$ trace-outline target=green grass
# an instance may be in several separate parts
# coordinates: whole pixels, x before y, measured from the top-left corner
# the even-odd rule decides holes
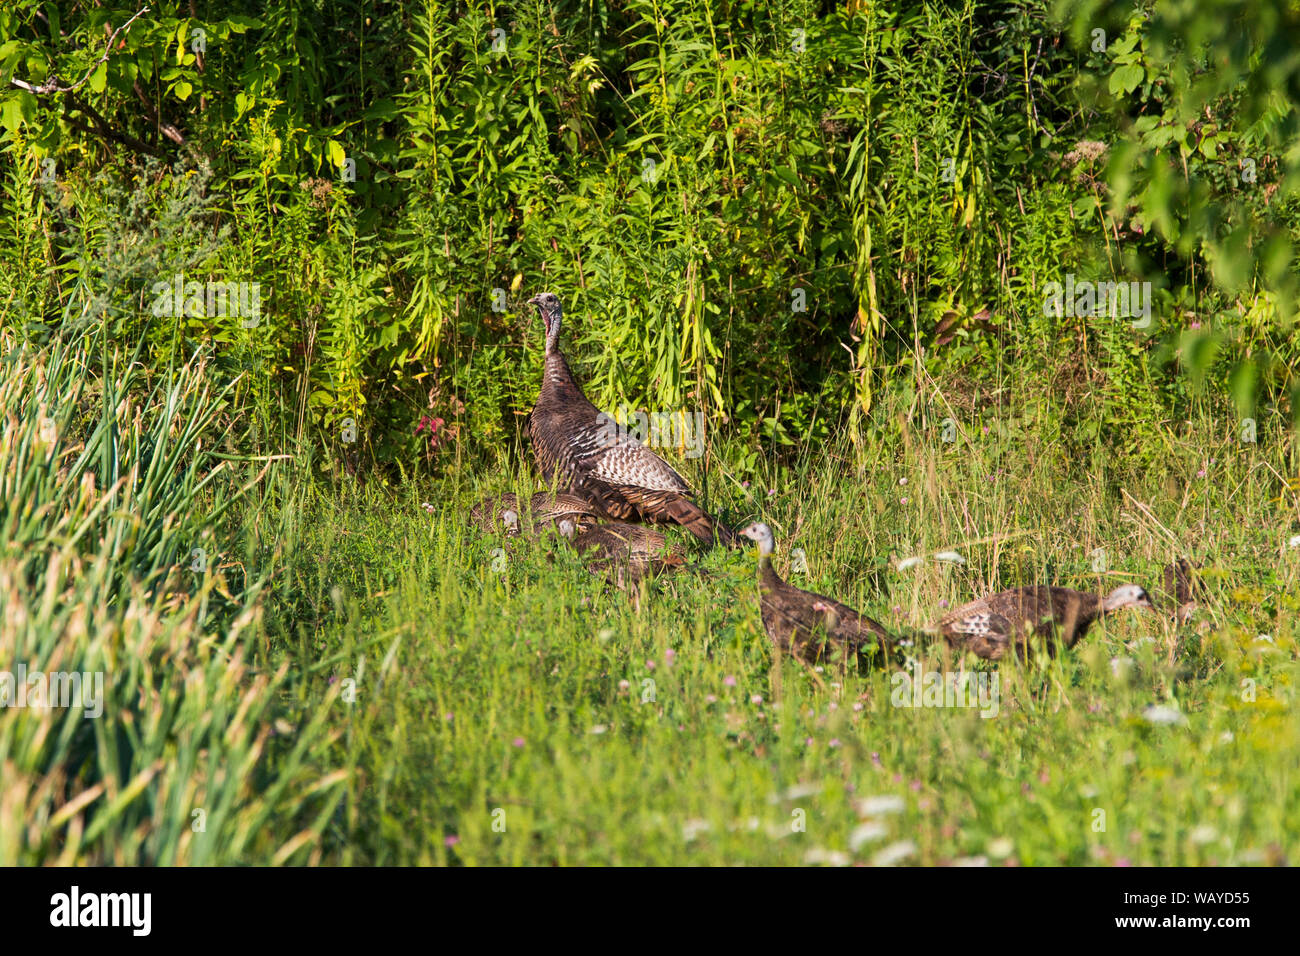
[[[284,484],[262,464],[216,453],[213,438],[229,424],[228,391],[209,388],[203,361],[184,362],[156,379],[122,355],[80,339],[44,352],[17,345],[12,335],[0,334],[4,365],[0,381],[0,682],[0,805],[0,864],[208,864],[295,859],[305,854],[301,831],[318,833],[340,794],[339,777],[315,771],[313,754],[324,748],[332,693],[291,708],[281,699],[296,680],[288,664],[254,665],[265,587],[272,571],[253,524],[241,531],[241,514],[256,518],[262,498],[277,496]],[[68,706],[14,706],[23,667],[29,673],[100,675],[102,698]],[[286,522],[294,509],[287,497],[276,521]]]
[[[52,354],[12,352],[0,392],[4,409],[0,659],[37,669],[105,672],[105,714],[89,721],[77,710],[0,708],[0,863],[605,864],[1014,861],[1023,864],[1223,864],[1295,861],[1300,730],[1296,717],[1297,504],[1285,442],[1234,443],[1232,430],[1208,419],[1165,429],[1157,465],[1140,470],[1092,450],[1068,452],[1051,427],[968,429],[952,444],[901,422],[896,435],[859,449],[811,448],[788,469],[763,464],[749,487],[728,468],[739,452],[717,448],[708,482],[729,521],[761,516],[778,532],[778,568],[795,582],[840,598],[896,628],[916,627],[978,593],[1033,581],[1100,589],[1128,579],[1155,589],[1162,565],[1180,553],[1204,560],[1209,599],[1189,626],[1133,611],[1108,619],[1071,652],[998,666],[947,660],[941,646],[913,649],[925,670],[961,665],[999,678],[996,717],[965,709],[892,706],[893,669],[817,673],[773,657],[759,620],[754,554],[713,550],[633,603],[588,573],[562,543],[524,540],[497,559],[501,541],[467,527],[468,504],[486,492],[535,487],[526,462],[511,458],[432,481],[320,480],[321,462],[248,460],[218,451],[232,420],[225,392],[208,388],[198,359],[156,380],[86,343]],[[211,561],[199,572],[189,563],[193,541],[203,541]],[[1177,711],[1173,724],[1147,720],[1151,706]],[[788,571],[793,548],[803,549],[808,573]],[[964,565],[932,559],[955,549]],[[900,557],[932,556],[901,571]]]
[[[891,707],[891,672],[812,676],[799,664],[774,662],[759,621],[753,555],[706,554],[698,572],[667,579],[636,610],[550,541],[512,551],[502,572],[493,572],[492,550],[502,543],[466,527],[462,517],[477,492],[453,486],[348,488],[309,496],[293,563],[275,591],[314,608],[315,618],[268,615],[272,646],[283,646],[316,695],[351,676],[357,701],[331,710],[337,743],[317,760],[350,770],[342,814],[322,837],[323,860],[351,863],[599,864],[870,862],[885,848],[914,846],[906,862],[937,864],[972,858],[1035,864],[1230,864],[1294,859],[1300,812],[1294,800],[1300,739],[1294,708],[1296,575],[1299,563],[1256,448],[1206,450],[1216,461],[1214,477],[1187,476],[1186,498],[1163,493],[1169,475],[1154,474],[1121,493],[1067,465],[1030,469],[1005,459],[997,481],[975,480],[982,449],[926,450],[868,467],[824,459],[799,474],[778,473],[751,499],[736,498],[733,515],[763,515],[778,527],[781,569],[792,546],[804,548],[810,573],[791,576],[895,625],[918,624],[986,589],[1042,580],[1097,588],[1089,551],[1107,548],[1106,584],[1130,579],[1155,589],[1163,563],[1184,550],[1211,559],[1204,578],[1213,597],[1189,627],[1135,612],[1109,620],[1073,652],[1000,668],[999,714],[987,720],[968,710]],[[918,549],[961,551],[965,567],[931,561],[899,573],[887,561]],[[1186,723],[1153,725],[1143,715],[1154,704],[1178,709]],[[921,648],[923,667],[943,668],[939,649]],[[872,797],[898,797],[902,809],[877,812]],[[441,505],[432,519],[419,508],[426,499]]]
[[[185,54],[189,7],[157,0],[104,58],[103,26],[136,13],[111,3],[52,32],[21,6],[0,11],[0,56],[18,85],[93,73],[76,95],[156,158],[79,121],[66,101],[9,88],[0,108],[0,437],[0,667],[103,675],[103,712],[0,706],[0,865],[775,862],[1272,863],[1297,859],[1296,610],[1300,569],[1299,337],[1291,333],[1300,215],[1293,115],[1296,63],[1273,38],[1290,22],[1268,3],[1154,4],[1146,17],[1114,4],[849,4],[831,17],[810,1],[716,5],[676,0],[606,4],[267,4],[205,25],[215,56]],[[548,540],[511,550],[465,526],[469,503],[490,492],[536,488],[519,427],[538,389],[540,328],[524,299],[545,287],[565,300],[565,349],[596,404],[700,412],[709,424],[708,474],[678,462],[732,525],[760,516],[777,530],[781,573],[909,631],[965,600],[1016,584],[1154,585],[1176,555],[1204,561],[1209,599],[1188,627],[1130,612],[1107,621],[1072,652],[994,668],[915,646],[923,669],[963,666],[999,680],[998,713],[891,706],[895,670],[817,674],[773,657],[760,623],[752,554],[711,552],[631,605]],[[1043,289],[1066,278],[1152,282],[1152,325],[1048,314]],[[154,314],[154,284],[175,278],[259,284],[262,316]],[[134,83],[172,60],[141,111]],[[483,42],[499,16],[509,40],[500,57]]]

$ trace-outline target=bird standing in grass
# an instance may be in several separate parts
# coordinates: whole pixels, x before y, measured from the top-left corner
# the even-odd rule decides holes
[[[758,545],[760,602],[762,620],[768,635],[781,652],[791,654],[809,663],[827,659],[847,661],[872,642],[884,648],[892,643],[892,638],[882,625],[834,599],[795,587],[782,580],[772,566],[771,556],[774,550],[774,538],[769,525],[755,521],[738,533]]]
[[[1012,589],[979,599],[957,608],[928,629],[941,634],[953,648],[968,650],[985,660],[999,660],[1014,646],[1022,656],[1027,652],[1030,638],[1035,635],[1071,647],[1083,638],[1091,625],[1098,617],[1127,607],[1152,608],[1152,603],[1144,588],[1128,584],[1116,588],[1104,597],[1063,587],[1051,586],[1031,586]]]
[[[558,296],[545,291],[527,301],[539,311],[545,327],[545,362],[542,386],[530,419],[530,434],[541,477],[559,491],[574,494],[596,508],[603,515],[616,520],[680,524],[703,542],[731,542],[732,533],[692,501],[693,493],[683,478],[659,456],[620,428],[589,401],[574,378],[559,345],[563,311]]]

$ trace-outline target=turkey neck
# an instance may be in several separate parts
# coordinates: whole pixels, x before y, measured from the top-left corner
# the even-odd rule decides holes
[[[1064,608],[1068,615],[1072,605],[1077,609],[1075,613],[1079,621],[1088,623],[1105,612],[1103,606],[1102,598],[1098,595],[1080,592],[1077,597],[1068,594],[1063,600]]]
[[[1065,645],[1071,647],[1085,636],[1094,621],[1106,613],[1100,596],[1081,592],[1077,597],[1066,596],[1059,614],[1054,610],[1054,617],[1058,617],[1058,623],[1064,626]]]
[[[760,555],[759,562],[759,578],[761,589],[769,592],[777,590],[784,583],[772,566],[770,555]]]
[[[546,353],[543,380],[538,400],[538,408],[569,403],[576,403],[590,406],[591,404],[574,379],[565,357],[561,350],[557,347]]]

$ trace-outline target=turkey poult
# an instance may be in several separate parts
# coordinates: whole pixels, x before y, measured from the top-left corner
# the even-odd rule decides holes
[[[557,295],[545,291],[528,300],[540,312],[545,328],[545,362],[542,386],[530,419],[530,434],[542,479],[563,492],[570,492],[591,503],[604,516],[615,519],[680,524],[702,541],[732,543],[733,534],[691,500],[692,492],[682,477],[660,457],[621,429],[589,401],[574,379],[559,345],[563,309]]]
[[[571,517],[563,517],[558,523],[558,530],[589,563],[589,568],[593,573],[608,572],[612,582],[621,588],[635,583],[648,574],[670,571],[685,564],[685,557],[680,548],[671,545],[663,534],[654,529],[617,522],[601,524],[582,532]]]
[[[1172,607],[1172,616],[1178,624],[1186,624],[1197,611],[1199,601],[1205,597],[1205,588],[1201,581],[1194,575],[1195,569],[1191,563],[1182,557],[1164,568],[1162,576],[1163,596],[1168,605]]]
[[[1037,635],[1050,640],[1055,636],[1065,647],[1071,647],[1080,640],[1099,616],[1127,607],[1152,608],[1152,603],[1146,591],[1137,585],[1128,584],[1116,588],[1104,597],[1067,588],[1052,586],[1031,586],[1007,590],[969,603],[955,610],[933,625],[930,630],[941,634],[953,648],[968,650],[985,660],[1000,660],[1013,645],[1023,655],[1028,649],[1030,635]]]
[[[474,506],[470,512],[470,519],[481,532],[492,534],[504,531],[507,536],[516,536],[520,533],[519,516],[519,506],[517,498],[513,493],[506,493],[501,495],[484,499]]]
[[[787,652],[810,663],[826,658],[848,660],[866,645],[874,643],[883,648],[890,644],[892,638],[881,624],[828,597],[800,589],[783,581],[772,567],[771,558],[774,548],[772,530],[763,522],[754,522],[738,533],[758,544],[761,617],[766,631],[781,652]]]
[[[553,525],[567,518],[571,521],[577,533],[582,533],[595,525],[600,515],[596,509],[582,498],[572,494],[541,492],[534,495],[531,500],[531,509],[535,524],[540,527]]]
[[[524,529],[520,522],[520,513],[530,513],[533,519],[532,528],[541,530],[566,517],[570,518],[579,532],[586,530],[595,524],[599,514],[592,506],[576,495],[544,493],[536,493],[528,502],[522,504],[514,493],[507,493],[483,499],[470,510],[471,521],[481,532],[492,534],[504,532],[509,536],[517,536]]]

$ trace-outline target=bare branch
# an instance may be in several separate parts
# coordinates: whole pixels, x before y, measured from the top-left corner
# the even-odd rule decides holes
[[[148,119],[154,126],[156,130],[178,145],[184,145],[186,141],[183,134],[173,125],[161,120],[159,112],[144,90],[138,79],[134,83],[133,89],[142,104],[148,112]]]
[[[129,134],[113,127],[95,108],[71,92],[66,93],[66,105],[85,114],[94,122],[96,129],[92,131],[65,112],[64,119],[75,127],[87,132],[97,132],[100,136],[125,146],[137,152],[155,156],[161,155],[159,150]]]
[[[106,49],[102,57],[93,63],[81,80],[70,86],[59,86],[57,75],[53,75],[44,83],[36,86],[15,78],[11,78],[11,84],[37,95],[46,95],[54,93],[72,93],[87,82],[98,67],[107,61],[113,49],[114,42],[120,33],[127,30],[135,20],[149,11],[150,7],[146,5],[110,35]]]

